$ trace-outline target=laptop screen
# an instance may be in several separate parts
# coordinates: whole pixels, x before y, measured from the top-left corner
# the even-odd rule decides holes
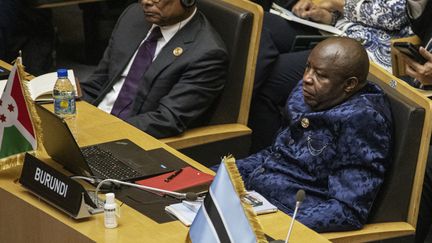
[[[96,176],[101,179],[109,178],[122,180],[133,181],[151,176],[168,172],[185,167],[187,163],[162,148],[146,151],[128,139],[124,139],[97,144],[82,148],[79,147],[74,138],[65,121],[60,118],[42,106],[36,105],[38,114],[40,116],[43,133],[43,144],[48,154],[57,162],[61,164],[68,170],[75,174],[89,176]],[[88,152],[96,147],[115,157],[116,161],[112,162],[102,154],[96,154],[95,157],[90,158]],[[82,155],[85,149],[86,156]],[[88,162],[91,162],[91,169]]]
[[[36,104],[36,109],[41,121],[41,125],[43,133],[43,143],[48,155],[57,162],[63,165],[68,170],[76,174],[88,176],[92,176],[91,170],[86,161],[81,151],[72,134],[65,121],[54,114],[39,104]]]

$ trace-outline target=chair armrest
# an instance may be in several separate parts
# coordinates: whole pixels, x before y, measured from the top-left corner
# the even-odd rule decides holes
[[[244,125],[236,123],[231,124],[212,125],[189,129],[182,134],[177,136],[161,139],[160,140],[170,146],[176,149],[181,149],[209,143],[250,134],[252,133],[251,129]]]
[[[393,43],[396,42],[409,42],[413,44],[417,45],[421,44],[421,39],[417,36],[409,36],[409,37],[394,39],[391,40],[391,50],[392,70],[394,76],[400,77],[405,75],[405,64],[403,60],[400,55],[400,53],[397,49],[393,47]]]
[[[392,222],[390,223],[379,223],[369,224],[365,225],[363,229],[352,231],[340,232],[324,233],[320,234],[334,243],[341,242],[364,242],[375,241],[385,239],[404,236],[411,235],[415,233],[415,228],[408,223],[404,222]]]

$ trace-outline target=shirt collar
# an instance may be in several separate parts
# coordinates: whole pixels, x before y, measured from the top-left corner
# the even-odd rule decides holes
[[[197,8],[195,8],[193,13],[186,19],[178,23],[168,26],[160,26],[162,35],[165,41],[167,42],[182,28],[194,17],[197,11]],[[153,28],[157,26],[158,25],[153,24],[150,31],[149,30],[149,34]]]

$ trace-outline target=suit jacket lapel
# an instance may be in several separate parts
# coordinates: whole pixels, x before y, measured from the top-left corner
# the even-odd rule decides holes
[[[117,80],[126,67],[127,65],[138,48],[140,44],[144,39],[151,26],[152,25],[148,25],[144,27],[142,26],[137,26],[134,28],[135,30],[131,37],[128,37],[128,42],[122,44],[123,51],[126,55],[116,60],[118,63],[117,67],[119,67],[119,69],[115,71],[114,79]]]
[[[124,55],[118,55],[112,58],[111,62],[115,62],[118,64],[113,66],[117,68],[114,71],[109,83],[95,102],[99,103],[112,88],[113,85],[119,80],[122,73],[131,59],[133,55],[141,43],[144,39],[152,25],[152,24],[145,21],[144,15],[140,11],[140,15],[135,17],[138,21],[131,23],[131,28],[128,34],[128,36],[123,38],[121,43],[117,43],[116,47],[121,49],[120,53]]]
[[[187,55],[188,50],[191,45],[195,40],[197,32],[200,30],[200,23],[199,18],[200,14],[199,12],[191,19],[191,21],[175,34],[171,40],[165,45],[151,65],[143,77],[145,81],[143,83],[145,91],[149,91],[158,74],[179,57],[175,56],[173,52],[175,48],[182,48],[183,50],[182,55]]]

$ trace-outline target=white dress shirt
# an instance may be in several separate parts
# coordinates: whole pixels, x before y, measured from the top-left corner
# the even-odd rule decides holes
[[[130,69],[134,59],[138,51],[139,47],[138,47],[125,69],[123,71],[119,79],[113,86],[111,90],[105,96],[101,102],[98,106],[98,108],[108,113],[110,113],[117,98],[124,83],[126,77]],[[179,30],[185,26],[192,18],[196,13],[196,7],[192,15],[186,19],[176,24],[168,26],[159,26],[163,37],[158,40],[153,61],[157,56],[161,50]],[[146,40],[151,32],[157,25],[153,24],[153,25],[140,45]]]

